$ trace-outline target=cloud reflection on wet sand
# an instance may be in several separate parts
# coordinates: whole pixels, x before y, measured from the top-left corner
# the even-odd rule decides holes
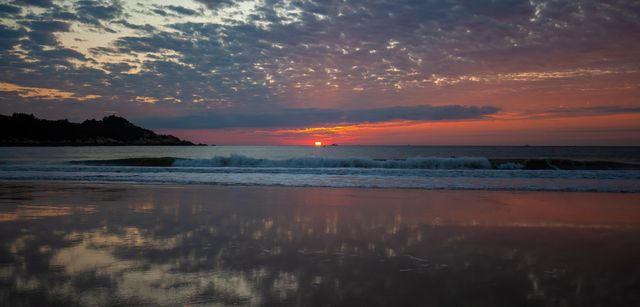
[[[0,221],[0,299],[3,305],[110,305],[133,304],[170,305],[198,304],[283,305],[470,305],[598,305],[638,303],[633,294],[640,288],[639,272],[640,194],[451,191],[185,186],[62,185],[0,186],[0,214],[8,217],[31,207],[46,208],[47,214],[21,214],[32,218],[13,218]]]

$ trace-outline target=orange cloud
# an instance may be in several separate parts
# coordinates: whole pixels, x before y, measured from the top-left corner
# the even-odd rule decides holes
[[[144,103],[153,104],[157,103],[159,101],[157,98],[146,96],[136,96],[135,100],[138,102]]]
[[[103,96],[97,95],[91,95],[79,96],[75,93],[48,88],[42,88],[21,86],[16,84],[8,83],[4,82],[0,82],[0,92],[16,92],[19,97],[26,98],[38,98],[46,100],[63,100],[70,99],[80,101],[93,100]]]

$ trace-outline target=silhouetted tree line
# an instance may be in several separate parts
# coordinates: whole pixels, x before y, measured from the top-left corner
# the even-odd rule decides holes
[[[49,145],[53,146],[64,145],[195,145],[170,135],[159,135],[150,130],[141,128],[121,117],[113,115],[107,116],[100,120],[90,119],[80,123],[73,123],[66,120],[50,120],[40,119],[30,114],[15,113],[11,116],[0,115],[0,145],[9,146],[28,146]]]

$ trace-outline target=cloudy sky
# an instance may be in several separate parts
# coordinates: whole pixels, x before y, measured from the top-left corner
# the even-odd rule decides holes
[[[222,144],[308,144],[314,140],[345,144],[461,144],[640,145],[640,1],[584,0],[571,1],[521,0],[296,0],[98,1],[0,0],[0,113],[24,112],[51,119],[67,118],[75,122],[117,113],[144,127],[200,142]]]

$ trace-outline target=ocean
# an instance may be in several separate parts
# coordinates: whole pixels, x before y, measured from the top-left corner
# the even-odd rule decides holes
[[[0,147],[0,181],[15,181],[115,182],[145,184],[184,184],[373,188],[442,189],[619,192],[640,192],[640,147],[464,146],[335,146],[323,147],[301,146],[133,146],[113,147]]]

